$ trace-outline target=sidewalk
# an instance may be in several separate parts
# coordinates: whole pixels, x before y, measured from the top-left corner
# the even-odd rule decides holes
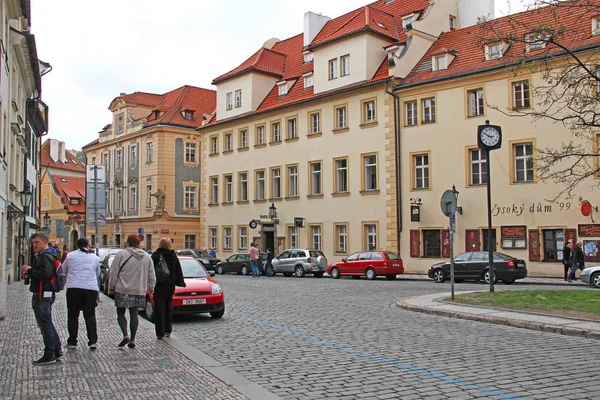
[[[565,281],[561,278],[546,278],[528,277],[526,278],[517,280],[512,285],[532,284],[539,285],[549,285],[570,286],[579,285],[592,287],[578,280],[570,283]],[[398,275],[397,280],[406,280],[425,281],[429,281],[433,283],[433,279],[429,278],[426,274],[411,274],[407,273],[405,274]],[[500,280],[497,285],[505,286]],[[445,284],[449,283],[448,280]]]
[[[457,304],[443,300],[450,297],[450,293],[444,294],[434,294],[407,298],[396,303],[397,307],[401,309],[454,318],[464,319],[528,329],[556,333],[565,335],[587,337],[585,338],[600,340],[600,322],[533,313],[513,311],[476,306]],[[455,292],[456,295],[473,293],[473,291]]]
[[[16,283],[8,286],[7,317],[0,321],[0,363],[3,367],[0,373],[0,399],[26,398],[31,399],[67,398],[72,399],[228,399],[274,399],[278,398],[200,351],[189,346],[175,336],[161,341],[156,339],[153,325],[140,316],[140,324],[136,338],[137,348],[120,350],[116,347],[122,337],[116,321],[116,314],[113,301],[104,295],[96,310],[99,338],[98,349],[92,352],[86,347],[87,340],[82,316],[80,316],[79,343],[76,350],[63,349],[65,357],[57,363],[43,366],[32,366],[32,361],[42,355],[43,344],[31,306],[31,294],[25,285]],[[65,292],[60,292],[53,307],[53,319],[64,347],[67,337],[67,324]]]

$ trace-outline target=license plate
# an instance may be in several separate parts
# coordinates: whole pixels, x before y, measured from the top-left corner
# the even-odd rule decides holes
[[[525,267],[525,265],[521,263],[520,264],[519,262],[518,267],[523,268]]]
[[[401,265],[397,264],[392,264],[393,267],[398,267]]]
[[[189,305],[204,304],[206,303],[206,299],[190,299],[188,300],[183,300],[183,305]]]

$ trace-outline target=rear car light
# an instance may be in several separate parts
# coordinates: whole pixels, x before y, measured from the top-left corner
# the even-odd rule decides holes
[[[311,259],[309,256],[307,259],[308,264],[309,263],[311,263]]]
[[[514,268],[515,266],[515,264],[513,260],[508,260],[507,264],[508,268]]]

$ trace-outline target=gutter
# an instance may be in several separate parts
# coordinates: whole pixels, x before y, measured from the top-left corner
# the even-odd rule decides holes
[[[401,166],[401,133],[400,96],[389,90],[389,85],[390,81],[388,79],[385,86],[385,92],[394,97],[394,128],[395,148],[396,154],[395,158],[396,178],[396,211],[397,215],[396,219],[397,227],[397,243],[398,253],[401,257],[401,233],[403,229],[402,208],[402,176],[400,168]]]

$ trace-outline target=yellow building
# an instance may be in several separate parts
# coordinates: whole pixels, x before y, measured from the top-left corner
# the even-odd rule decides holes
[[[122,94],[111,102],[109,108],[113,115],[113,121],[101,131],[98,139],[84,147],[88,165],[103,165],[107,167],[106,182],[106,226],[99,228],[98,242],[100,246],[113,246],[122,247],[128,235],[144,231],[143,247],[154,250],[162,236],[172,237],[175,248],[197,248],[200,225],[199,191],[200,187],[200,135],[195,129],[215,111],[215,91],[189,86],[184,86],[164,94],[154,94],[138,92],[131,94]],[[92,243],[96,241],[95,227],[87,225],[87,231]]]

